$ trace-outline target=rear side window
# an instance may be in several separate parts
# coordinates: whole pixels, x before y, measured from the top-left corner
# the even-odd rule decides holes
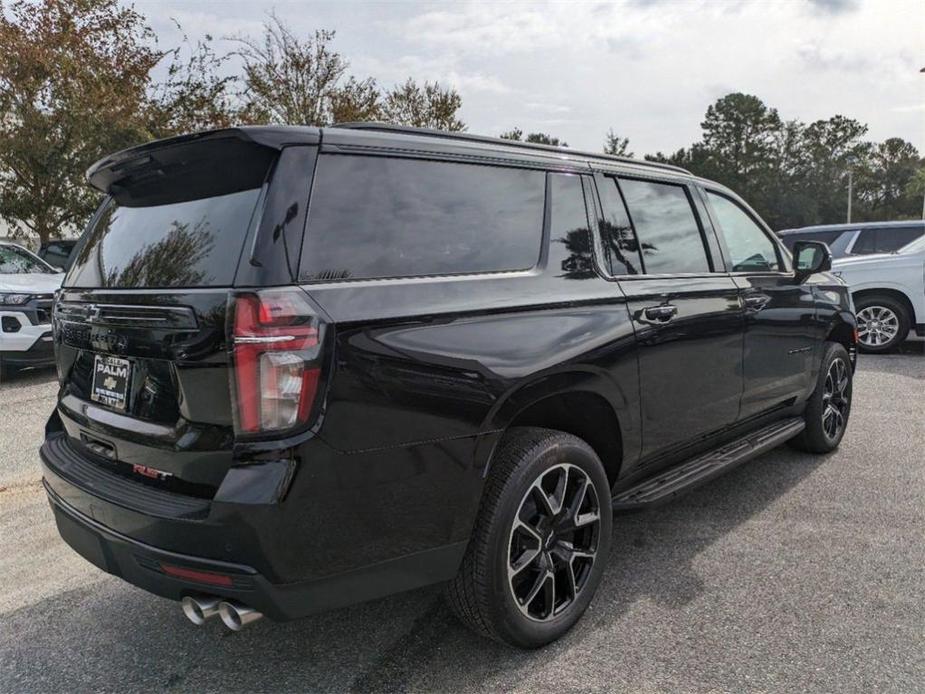
[[[550,174],[551,213],[550,218],[550,248],[549,261],[553,268],[561,269],[561,276],[568,279],[585,279],[595,276],[593,261],[590,230],[581,179],[577,174]]]
[[[732,272],[755,272],[780,270],[776,247],[772,241],[749,215],[735,202],[721,195],[708,191],[707,194],[715,214],[729,254],[729,261]]]
[[[66,285],[74,287],[141,288],[228,286],[232,283],[251,217],[261,189],[254,188],[227,194],[172,203],[136,207],[122,206],[112,199],[105,204],[67,278]]]
[[[540,257],[545,195],[545,173],[538,171],[458,163],[366,156],[322,155],[316,174],[302,254],[300,276],[303,281],[419,276],[521,270],[533,268]]]
[[[644,270],[646,274],[697,273],[711,272],[700,228],[689,198],[684,187],[680,185],[642,180],[621,178],[619,182],[642,250]]]
[[[861,255],[881,253],[892,253],[907,245],[923,235],[924,227],[909,227],[905,228],[898,228],[862,229],[851,250],[852,255]]]

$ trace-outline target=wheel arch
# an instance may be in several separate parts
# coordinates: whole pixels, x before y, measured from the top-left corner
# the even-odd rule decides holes
[[[586,442],[600,458],[611,487],[616,482],[625,459],[627,435],[624,424],[609,398],[599,390],[586,384],[577,383],[574,387],[558,390],[539,390],[529,389],[512,400],[505,410],[502,435],[513,427],[532,426],[558,430],[577,436]],[[486,475],[492,465],[489,460]]]
[[[862,299],[875,296],[884,296],[889,297],[899,302],[905,307],[908,313],[912,327],[918,322],[914,305],[910,297],[902,290],[890,287],[867,287],[852,291],[852,298],[856,305]]]

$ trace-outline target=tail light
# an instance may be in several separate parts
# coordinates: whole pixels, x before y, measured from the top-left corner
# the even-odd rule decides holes
[[[299,289],[263,291],[236,295],[234,300],[232,337],[237,430],[241,433],[255,434],[285,431],[307,423],[312,412],[318,389],[320,373],[320,322],[312,306]]]

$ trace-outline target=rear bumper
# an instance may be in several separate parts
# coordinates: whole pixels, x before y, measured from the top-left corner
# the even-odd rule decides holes
[[[273,584],[251,567],[170,552],[142,543],[116,532],[76,510],[56,494],[46,479],[45,486],[60,535],[72,549],[99,568],[154,594],[174,600],[193,594],[208,594],[237,600],[258,610],[273,620],[283,621],[376,598],[445,580],[454,574],[467,543],[458,543],[325,579],[289,584]],[[229,577],[231,586],[208,585],[167,575],[163,569],[164,565]]]
[[[207,594],[239,600],[276,620],[290,619],[452,579],[466,550],[471,518],[460,518],[450,498],[430,499],[410,508],[402,504],[391,481],[385,498],[379,485],[343,487],[345,473],[355,464],[370,476],[372,459],[360,455],[356,462],[321,445],[304,455],[312,468],[297,476],[285,499],[270,503],[253,498],[253,491],[262,487],[257,477],[237,478],[230,473],[212,500],[165,492],[111,471],[106,462],[89,459],[67,444],[69,438],[53,426],[41,451],[44,483],[62,538],[81,555],[100,568],[150,592],[176,601],[189,594]],[[163,565],[226,576],[226,585],[206,584],[164,573]],[[377,460],[380,472],[388,471],[388,461],[404,458],[401,451],[392,450]],[[406,478],[396,484],[415,492],[414,481]],[[245,466],[252,475],[260,475],[262,466]],[[374,512],[375,520],[359,516]],[[423,454],[411,448],[410,456]],[[324,483],[331,471],[336,477]]]

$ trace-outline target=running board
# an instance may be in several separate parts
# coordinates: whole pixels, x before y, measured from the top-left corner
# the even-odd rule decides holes
[[[612,500],[613,510],[633,509],[665,502],[777,446],[800,433],[805,427],[804,419],[799,417],[776,422],[749,434],[644,480],[631,488],[617,494]]]

